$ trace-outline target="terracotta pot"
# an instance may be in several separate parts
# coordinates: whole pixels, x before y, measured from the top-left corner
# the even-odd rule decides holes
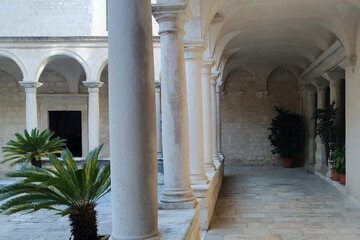
[[[337,171],[333,168],[331,168],[331,179],[334,181],[339,181],[340,177],[340,175],[335,172]]]
[[[283,158],[283,164],[284,168],[294,168],[294,160],[291,158]]]
[[[340,178],[340,183],[344,185],[346,184],[346,175],[344,174],[339,174]]]

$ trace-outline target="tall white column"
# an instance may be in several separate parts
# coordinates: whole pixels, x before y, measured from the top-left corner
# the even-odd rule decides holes
[[[184,28],[187,4],[175,5],[157,4],[153,6],[153,14],[159,25],[159,31],[161,46],[161,62],[162,70],[161,72],[162,96],[161,100],[162,108],[163,152],[164,158],[164,189],[161,201],[175,207],[194,205],[196,200],[190,185],[190,163],[189,140],[189,128],[188,115],[187,94],[185,74],[184,45]]]
[[[205,174],[204,165],[204,141],[203,120],[202,91],[201,68],[202,53],[204,49],[204,42],[202,41],[187,42],[185,45],[185,57],[186,79],[188,101],[189,123],[190,156],[190,178],[191,184],[204,184],[208,183],[208,179]]]
[[[334,106],[337,110],[336,118],[335,118],[334,122],[335,132],[339,142],[344,144],[345,138],[345,131],[343,121],[343,115],[344,111],[343,106],[342,90],[341,90],[343,82],[344,82],[345,76],[344,72],[336,71],[328,73],[328,74],[330,81],[330,105],[334,100],[335,102],[335,106]]]
[[[306,135],[306,164],[313,166],[315,163],[314,159],[315,155],[315,119],[313,119],[313,115],[316,109],[316,89],[313,85],[309,84],[305,86],[305,109],[304,113],[305,117]]]
[[[216,103],[217,111],[216,109],[217,121],[217,151],[221,161],[224,160],[224,156],[222,152],[221,146],[222,142],[221,125],[221,108],[220,110],[221,104],[221,85],[217,84],[216,87]]]
[[[154,74],[151,15],[151,3],[147,0],[108,0],[109,34],[108,40],[109,48],[109,110],[110,144],[112,204],[112,240],[135,239],[160,239],[161,234],[158,229],[157,178],[156,143],[156,130]]]
[[[99,88],[104,84],[101,82],[94,81],[92,82],[88,81],[84,81],[83,83],[88,89],[89,96],[88,101],[88,127],[89,147],[90,151],[100,145],[100,119],[99,114],[100,116],[99,107]]]
[[[220,165],[220,160],[218,150],[219,152],[219,148],[218,144],[219,142],[218,135],[218,121],[217,116],[218,118],[217,111],[217,107],[216,88],[216,80],[217,80],[219,76],[219,72],[214,72],[211,76],[211,97],[212,117],[212,133],[213,153],[213,160],[215,164],[216,165]]]
[[[317,136],[316,139],[316,145],[315,162],[316,160],[315,166],[315,170],[320,170],[324,167],[326,167],[327,158],[326,149],[325,145],[321,142],[321,140],[319,136]],[[327,91],[328,83],[329,82],[324,79],[319,79],[316,81],[317,93],[317,109],[324,109],[326,106],[326,95]]]
[[[203,110],[204,140],[204,165],[207,170],[214,170],[215,168],[213,157],[213,149],[212,116],[211,81],[211,69],[214,64],[214,59],[206,59],[208,60],[203,60],[202,65],[202,86],[203,106]]]
[[[37,106],[36,89],[42,85],[42,83],[36,82],[21,81],[19,84],[25,88],[26,100],[26,128],[29,133],[33,128],[38,128],[38,123],[37,114],[38,114],[37,110]]]
[[[161,125],[161,84],[160,82],[156,82],[155,85],[155,91],[156,109],[156,120],[157,138],[157,157],[158,159],[162,159],[163,157],[162,140]]]

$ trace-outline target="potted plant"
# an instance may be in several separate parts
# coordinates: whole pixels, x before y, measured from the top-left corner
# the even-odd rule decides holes
[[[283,159],[284,167],[288,168],[291,167],[295,167],[295,158],[301,149],[304,143],[304,125],[302,116],[298,114],[289,112],[289,110],[285,110],[282,108],[275,106],[275,110],[277,114],[272,120],[271,127],[267,129],[270,130],[270,134],[268,138],[272,147],[273,147],[272,154],[280,154],[281,158]]]
[[[313,113],[313,119],[316,119],[316,124],[315,133],[320,137],[321,141],[324,145],[326,150],[327,158],[331,161],[327,162],[332,165],[331,172],[331,179],[335,181],[339,179],[339,175],[338,177],[335,170],[335,164],[332,158],[332,153],[335,147],[338,143],[337,138],[335,132],[335,128],[334,124],[337,112],[337,110],[334,106],[336,105],[334,100],[331,104],[323,109],[318,109]]]
[[[50,153],[60,153],[65,145],[65,139],[61,139],[58,137],[51,139],[55,132],[49,130],[45,130],[40,133],[37,128],[32,129],[30,135],[27,130],[24,130],[24,137],[19,133],[15,133],[16,140],[10,140],[5,147],[1,148],[5,158],[2,162],[3,163],[11,161],[10,166],[13,166],[18,163],[31,163],[33,166],[42,167],[41,158],[46,156]]]
[[[345,185],[346,178],[345,173],[346,169],[345,152],[345,146],[336,146],[334,149],[333,153],[332,151],[332,157],[335,163],[335,165],[336,173],[340,175],[339,176],[340,183]]]
[[[92,240],[102,239],[97,236],[97,222],[95,206],[97,201],[103,196],[110,191],[110,163],[101,170],[100,169],[97,161],[102,145],[97,148],[89,152],[82,169],[77,167],[70,150],[63,150],[61,154],[63,163],[57,158],[55,154],[49,154],[49,159],[54,168],[41,168],[33,166],[25,165],[19,170],[7,174],[8,177],[16,177],[23,178],[22,181],[4,187],[0,189],[0,201],[7,200],[0,207],[1,214],[11,214],[22,211],[29,212],[34,212],[43,209],[58,211],[61,216],[69,215],[72,229],[71,232],[75,240],[81,240],[85,239]],[[65,206],[65,208],[58,208],[58,206]]]

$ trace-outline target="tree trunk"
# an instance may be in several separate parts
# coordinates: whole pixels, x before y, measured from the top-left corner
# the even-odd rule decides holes
[[[31,163],[32,165],[40,168],[42,167],[42,163],[40,159],[38,162],[35,158],[32,158]]]
[[[74,236],[74,240],[98,240],[97,233],[97,222],[96,215],[95,204],[88,204],[72,209],[78,212],[77,214],[70,214],[71,225],[72,229],[71,231],[73,236]]]

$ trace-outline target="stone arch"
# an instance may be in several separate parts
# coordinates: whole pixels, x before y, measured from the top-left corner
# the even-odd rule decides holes
[[[82,67],[85,73],[87,79],[88,78],[92,75],[90,75],[90,70],[87,63],[86,62],[81,56],[74,52],[66,50],[55,50],[47,53],[43,55],[43,56],[39,58],[40,60],[36,62],[32,65],[30,76],[32,81],[33,81],[37,82],[43,70],[46,66],[46,65],[57,57],[62,56],[66,56],[78,62]]]
[[[0,57],[8,58],[9,59],[14,62],[19,69],[22,75],[22,79],[20,80],[27,80],[28,78],[28,73],[26,68],[22,61],[14,54],[6,51],[0,50]]]
[[[93,74],[90,76],[94,78],[90,80],[99,82],[100,80],[101,75],[104,69],[108,64],[108,55],[107,53],[101,57],[100,60],[95,63],[92,68],[92,73]]]

